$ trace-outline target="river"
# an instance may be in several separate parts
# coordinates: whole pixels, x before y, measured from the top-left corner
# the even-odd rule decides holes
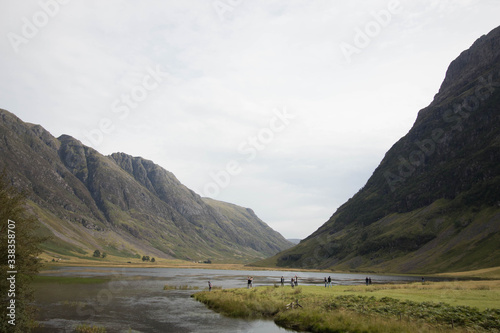
[[[54,270],[45,272],[41,275],[81,277],[104,277],[110,279],[108,282],[96,284],[78,284],[34,283],[36,304],[39,309],[38,321],[41,325],[34,333],[73,332],[78,324],[96,325],[105,327],[107,333],[143,332],[206,333],[284,333],[289,331],[279,327],[269,320],[247,320],[224,317],[208,309],[202,304],[190,297],[196,290],[163,290],[164,285],[196,287],[200,290],[207,289],[209,279],[214,287],[231,288],[247,288],[247,276],[253,276],[253,287],[277,284],[284,275],[287,286],[291,278],[297,275],[299,285],[314,285],[323,286],[324,277],[331,276],[333,284],[363,284],[367,275],[355,274],[334,274],[310,272],[272,271],[248,271],[168,268],[114,268],[92,267],[61,267]],[[373,283],[407,282],[418,281],[417,277],[398,276],[370,275]]]

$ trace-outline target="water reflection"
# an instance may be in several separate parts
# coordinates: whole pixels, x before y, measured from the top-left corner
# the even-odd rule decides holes
[[[46,275],[88,277],[106,277],[112,279],[108,282],[99,284],[55,284],[43,283],[35,285],[37,305],[40,309],[39,317],[42,327],[34,331],[39,333],[52,332],[73,332],[76,326],[83,323],[107,327],[107,332],[218,332],[262,333],[287,332],[270,321],[243,320],[224,317],[208,309],[202,304],[190,297],[194,290],[163,290],[164,285],[197,287],[201,290],[208,288],[208,279],[217,287],[229,288],[246,287],[248,275],[254,277],[254,286],[278,284],[282,275],[288,283],[291,277],[298,276],[299,285],[314,285],[323,286],[324,273],[265,271],[231,271],[227,270],[148,268],[119,268],[115,269],[92,267],[62,267],[57,270],[43,273]],[[334,284],[363,284],[366,276],[358,274],[330,274]],[[371,275],[373,283],[415,281],[420,278],[410,277]]]

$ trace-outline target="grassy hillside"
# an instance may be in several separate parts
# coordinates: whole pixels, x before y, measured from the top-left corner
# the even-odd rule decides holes
[[[454,206],[454,202],[442,199],[426,207],[406,213],[393,213],[363,228],[344,228],[342,233],[321,236],[312,240],[302,243],[286,252],[256,263],[257,266],[269,266],[288,267],[292,261],[304,263],[299,267],[332,268],[344,271],[408,272],[418,273],[451,272],[478,269],[484,267],[500,266],[500,208],[486,207],[477,211],[472,209],[457,210]],[[339,253],[346,253],[342,260],[338,260]]]
[[[160,258],[176,258],[191,261],[210,261],[216,263],[240,263],[265,258],[291,246],[289,242],[259,219],[251,210],[233,205],[202,198],[179,182],[174,175],[151,161],[121,153],[105,156],[67,135],[55,138],[40,126],[25,123],[14,115],[0,109],[0,169],[4,169],[9,179],[14,186],[25,191],[29,199],[29,209],[39,220],[41,227],[40,232],[51,238],[42,247],[52,257],[67,256],[82,259],[97,260],[93,256],[95,249],[117,258],[141,258],[145,256]]]

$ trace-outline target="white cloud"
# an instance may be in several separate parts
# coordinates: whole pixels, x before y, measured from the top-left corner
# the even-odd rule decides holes
[[[16,52],[7,37],[0,40],[0,69],[3,75],[0,85],[0,107],[10,110],[26,121],[40,124],[56,135],[69,134],[89,144],[83,133],[96,129],[103,118],[109,118],[115,127],[96,148],[104,154],[120,151],[149,158],[173,173],[189,187],[201,191],[210,178],[210,172],[221,170],[233,159],[241,162],[243,171],[232,178],[230,186],[222,190],[217,198],[252,208],[262,219],[287,237],[303,238],[315,230],[332,215],[335,209],[362,187],[387,150],[410,129],[419,110],[429,104],[442,82],[448,64],[481,35],[497,26],[497,1],[400,1],[401,11],[347,63],[339,46],[342,42],[353,43],[356,33],[374,19],[372,12],[386,10],[390,1],[249,1],[231,2],[233,7],[221,20],[212,2],[164,1],[72,1],[60,6],[58,13]],[[240,144],[267,126],[275,108],[285,107],[297,116],[249,163],[237,149]],[[141,83],[149,69],[158,67],[170,74],[123,118],[112,111],[112,103]],[[23,17],[30,19],[41,10],[40,2],[3,1],[0,13],[0,29],[5,37],[9,32],[22,34]],[[44,3],[57,0],[40,0]]]

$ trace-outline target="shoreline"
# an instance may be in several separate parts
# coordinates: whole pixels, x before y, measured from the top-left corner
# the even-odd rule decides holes
[[[432,278],[466,280],[495,280],[500,279],[500,267],[494,267],[462,272],[426,273],[401,273],[395,272],[355,271],[339,271],[324,269],[313,269],[270,267],[248,266],[242,263],[198,263],[175,259],[170,259],[158,258],[154,263],[148,262],[143,262],[136,258],[122,258],[116,257],[116,260],[83,259],[71,257],[61,258],[55,262],[49,260],[55,257],[45,253],[39,258],[44,261],[43,266],[39,273],[56,270],[58,266],[69,267],[93,267],[116,268],[167,268],[200,269],[232,270],[245,271],[273,271],[296,272],[310,272],[319,273],[342,274],[376,275],[393,276],[406,276]]]

